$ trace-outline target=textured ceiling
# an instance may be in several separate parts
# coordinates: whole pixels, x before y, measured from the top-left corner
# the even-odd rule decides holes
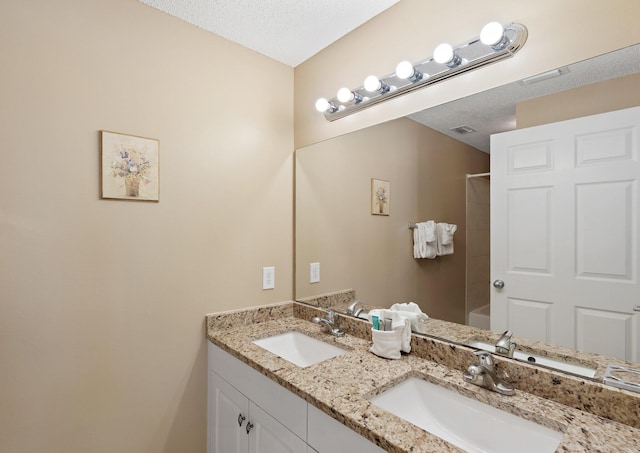
[[[409,115],[410,118],[453,138],[488,153],[490,148],[490,135],[515,129],[515,103],[602,81],[640,72],[640,44],[579,62],[562,69],[567,72],[558,77],[527,85],[519,81]],[[469,126],[477,131],[467,134],[460,134],[450,130],[461,125]]]
[[[295,67],[321,50],[399,1],[400,0],[138,0],[141,2],[272,58],[289,66]]]

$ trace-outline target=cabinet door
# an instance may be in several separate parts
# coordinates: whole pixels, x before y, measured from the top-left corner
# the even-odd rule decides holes
[[[228,353],[209,342],[209,368],[231,384],[244,395],[267,412],[301,439],[307,439],[307,402]]]
[[[309,426],[308,435],[308,444],[320,453],[384,453],[384,450],[323,412],[309,404],[308,407],[308,422]]]
[[[237,390],[212,371],[209,371],[209,406],[208,453],[246,453],[248,449],[248,438],[246,428],[249,417],[249,400]]]
[[[249,434],[249,453],[307,453],[307,444],[286,428],[257,405],[250,403],[250,419],[253,426]]]

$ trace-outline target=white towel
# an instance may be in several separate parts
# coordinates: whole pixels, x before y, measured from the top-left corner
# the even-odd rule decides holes
[[[428,243],[434,242],[437,240],[436,235],[436,225],[435,221],[431,220],[424,222],[425,230],[425,235],[424,240]]]
[[[373,315],[378,316],[380,323],[384,323],[384,318],[390,318],[392,321],[392,331],[378,331],[384,333],[395,332],[397,337],[399,338],[399,350],[408,353],[411,351],[411,324],[409,319],[401,316],[399,312],[386,309],[373,309],[366,315],[371,323]],[[391,335],[379,335],[381,341],[385,341],[384,338],[391,338]],[[382,356],[373,350],[373,346],[371,351],[378,355]],[[395,357],[386,357],[389,358],[397,358]],[[375,338],[374,340],[374,347],[375,345]],[[386,347],[388,348],[388,343]]]
[[[420,243],[420,231],[419,224],[416,224],[413,230],[414,248],[413,246],[414,258],[420,258],[421,256]]]
[[[402,317],[409,320],[411,329],[413,332],[424,333],[424,326],[421,324],[428,319],[428,315],[423,312],[417,304],[413,302],[407,303],[399,303],[393,304],[390,308],[390,310],[398,313]]]
[[[369,351],[380,357],[391,359],[401,359],[401,334],[400,330],[385,331],[377,330],[372,328],[371,330],[373,343]]]
[[[430,220],[431,221],[416,223],[413,234],[414,238],[414,258],[427,258],[432,259],[436,257],[437,253],[437,242],[436,225],[434,221]]]
[[[436,223],[436,230],[437,242],[436,247],[438,256],[449,255],[453,254],[454,252],[453,236],[457,229],[457,225],[445,223]]]

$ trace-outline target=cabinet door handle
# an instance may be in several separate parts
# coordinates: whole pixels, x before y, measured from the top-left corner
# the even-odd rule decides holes
[[[239,414],[237,420],[240,428],[246,419],[246,417],[241,414]]]
[[[246,426],[246,430],[247,436],[251,430],[254,426],[251,422],[248,422]]]

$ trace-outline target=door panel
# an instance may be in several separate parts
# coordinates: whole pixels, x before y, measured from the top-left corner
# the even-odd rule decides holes
[[[253,426],[249,438],[249,453],[307,453],[307,444],[286,428],[257,405],[251,403],[251,419]]]
[[[628,280],[632,280],[633,232],[632,222],[635,218],[634,205],[635,181],[618,181],[616,182],[581,184],[576,185],[576,232],[577,274],[578,278],[598,278]]]
[[[248,437],[245,431],[245,426],[249,416],[249,400],[214,372],[209,372],[209,396],[212,400],[210,406],[210,426],[209,453],[246,453],[248,448]]]
[[[546,342],[550,337],[550,332],[551,326],[550,319],[553,303],[538,301],[508,298],[508,314],[507,316],[509,328],[520,336],[524,338],[534,339]]]
[[[631,355],[632,341],[637,334],[633,320],[633,315],[608,311],[604,310],[576,307],[576,315],[577,343],[578,349],[584,349],[598,353],[618,357],[625,357]],[[593,332],[604,331],[608,334],[596,337]]]
[[[637,160],[637,156],[633,141],[634,127],[628,127],[622,129],[603,131],[604,132],[587,133],[576,136],[576,159],[578,167],[589,165],[600,165],[616,161],[627,160]]]
[[[508,251],[508,267],[511,272],[521,272],[551,275],[551,216],[552,188],[548,187],[531,187],[508,190],[507,213]]]
[[[491,150],[491,278],[505,281],[504,289],[492,289],[491,310],[491,329],[499,332],[508,328],[518,335],[582,350],[602,353],[640,362],[640,342],[638,335],[640,315],[632,309],[640,300],[640,287],[637,276],[639,259],[638,240],[640,221],[638,215],[640,166],[638,160],[640,107],[494,135]]]
[[[508,154],[509,174],[517,174],[530,173],[536,171],[546,171],[553,168],[553,141],[539,142],[536,141],[531,143],[526,142],[513,146],[508,147]]]

